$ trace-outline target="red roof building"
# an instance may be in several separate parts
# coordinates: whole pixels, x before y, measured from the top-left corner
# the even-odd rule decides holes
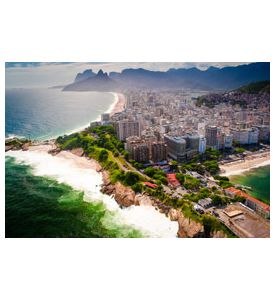
[[[176,175],[177,174],[171,173],[173,174],[169,174],[165,175],[167,176],[168,183],[174,188],[176,188],[180,186],[180,182],[177,180]]]
[[[233,196],[237,195],[242,197],[245,198],[245,205],[249,207],[264,217],[269,218],[270,216],[270,206],[244,192],[233,187],[226,188],[226,193],[232,196]]]
[[[151,188],[157,188],[157,185],[149,182],[144,182],[143,184]]]

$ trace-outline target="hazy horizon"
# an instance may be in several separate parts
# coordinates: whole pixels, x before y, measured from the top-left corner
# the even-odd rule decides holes
[[[39,87],[49,87],[57,85],[64,85],[72,83],[77,73],[82,72],[87,69],[91,69],[96,73],[100,68],[105,72],[112,72],[114,71],[119,72],[127,68],[142,68],[154,71],[166,71],[171,68],[189,68],[196,67],[199,69],[204,70],[212,66],[216,67],[235,66],[247,63],[245,62],[6,62],[5,70],[6,78],[6,88],[19,88],[26,87],[24,88]]]

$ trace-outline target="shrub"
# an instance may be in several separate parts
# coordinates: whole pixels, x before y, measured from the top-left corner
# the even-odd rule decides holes
[[[134,192],[138,193],[139,191],[139,193],[143,191],[142,190],[143,187],[141,183],[136,183],[130,187],[134,190]]]
[[[139,175],[137,173],[133,172],[129,171],[131,172],[126,172],[124,182],[125,184],[131,186],[138,182],[139,180]]]
[[[102,151],[101,149],[98,157],[98,160],[101,162],[106,161],[108,157],[108,151],[104,149],[102,149]]]

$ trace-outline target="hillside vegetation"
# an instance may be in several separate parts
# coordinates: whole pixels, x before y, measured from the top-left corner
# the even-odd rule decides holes
[[[270,81],[257,81],[259,82],[254,82],[245,86],[241,87],[242,88],[237,89],[238,92],[251,94],[264,93],[270,93]]]

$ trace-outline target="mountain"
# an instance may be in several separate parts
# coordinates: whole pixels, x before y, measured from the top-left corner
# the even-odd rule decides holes
[[[79,82],[95,76],[96,76],[96,73],[93,72],[92,69],[88,69],[83,72],[81,73],[78,73],[74,81],[75,82]]]
[[[79,81],[75,81],[75,82],[64,87],[63,91],[112,91],[116,91],[119,86],[118,85],[115,80],[111,79],[108,75],[109,74],[105,73],[101,70],[99,70],[97,74],[94,76]]]
[[[95,77],[89,78],[80,82],[67,86],[65,90],[68,88],[74,90],[103,90],[110,91],[110,89],[114,88],[118,90],[126,88],[144,88],[167,89],[176,89],[187,88],[205,90],[230,90],[235,89],[252,82],[270,80],[270,63],[264,62],[260,62],[231,67],[227,67],[221,68],[211,67],[206,70],[200,70],[196,68],[191,68],[187,69],[183,68],[177,69],[169,69],[167,72],[146,70],[141,68],[137,69],[125,69],[121,72],[111,72],[109,76],[101,71],[105,76],[107,82],[99,81],[99,86],[97,87]]]

